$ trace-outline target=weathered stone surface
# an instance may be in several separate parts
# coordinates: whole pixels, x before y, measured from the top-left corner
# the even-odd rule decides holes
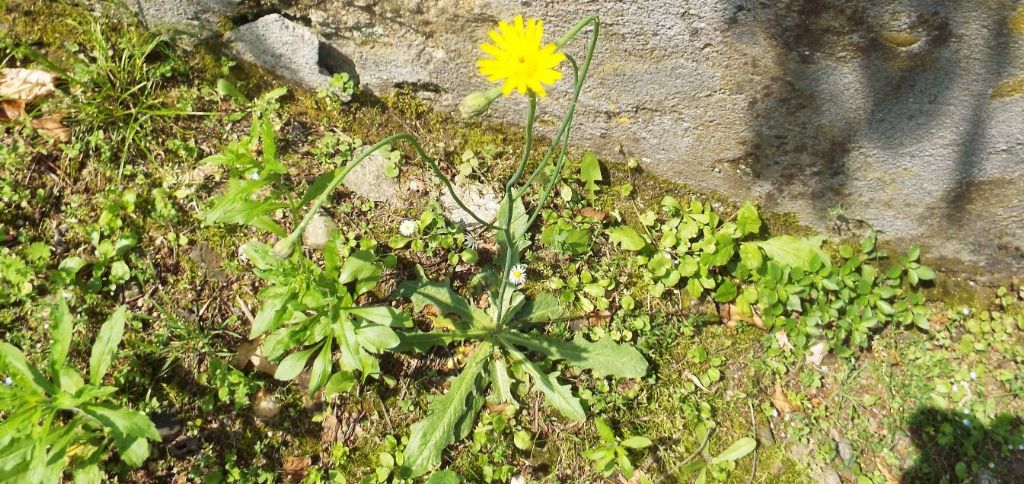
[[[457,177],[453,183],[453,189],[456,195],[472,212],[485,221],[492,222],[496,219],[500,206],[500,200],[488,186]],[[452,221],[460,225],[468,227],[478,226],[479,224],[473,217],[459,206],[446,188],[440,187],[441,194],[440,199],[442,207],[447,217]]]
[[[311,220],[302,235],[302,242],[305,247],[317,250],[323,249],[327,244],[330,238],[331,232],[338,227],[333,219],[321,213],[317,213]]]
[[[493,21],[520,12],[545,19],[548,38],[553,40],[585,14],[600,14],[603,23],[600,49],[578,111],[574,142],[616,158],[612,148],[620,144],[627,155],[642,159],[646,168],[668,178],[740,198],[755,198],[767,209],[797,212],[802,220],[823,229],[833,226],[828,211],[841,206],[849,218],[863,220],[900,242],[924,244],[929,255],[976,273],[1006,276],[1024,272],[1024,97],[991,99],[991,87],[1024,71],[1023,36],[1013,36],[1005,21],[1015,2],[913,1],[874,2],[830,0],[587,1],[441,0],[427,3],[411,0],[388,0],[362,4],[347,2],[297,3],[288,11],[308,17],[325,40],[351,59],[363,85],[379,91],[406,84],[429,92],[438,105],[453,110],[464,95],[487,84],[475,71],[478,46]],[[521,123],[522,99],[508,99],[495,105],[492,118]],[[558,114],[569,93],[563,82],[541,106],[542,120]],[[580,59],[582,41],[568,47]]]
[[[278,14],[271,14],[244,25],[226,34],[225,39],[233,53],[244,60],[261,66],[268,70],[291,80],[308,89],[320,89],[328,87],[330,78],[319,66],[319,39],[309,28],[293,22]]]
[[[373,153],[351,170],[342,183],[350,190],[360,196],[376,202],[385,202],[391,204],[398,204],[402,202],[401,190],[395,179],[386,176],[384,170],[388,161],[378,152]]]
[[[741,199],[755,198],[767,209],[796,212],[803,221],[825,230],[833,226],[829,210],[842,207],[849,219],[862,220],[898,242],[924,244],[930,262],[940,259],[981,276],[1009,276],[1024,273],[1024,96],[993,96],[993,87],[1024,72],[1024,36],[1012,33],[1006,20],[1018,2],[1007,0],[976,2],[957,0],[871,2],[860,0],[637,0],[633,1],[401,0],[304,2],[288,0],[277,3],[291,17],[307,19],[342,64],[353,65],[362,86],[381,92],[398,85],[413,86],[443,109],[453,109],[465,94],[488,85],[475,71],[479,44],[494,21],[520,12],[543,19],[551,41],[587,13],[602,16],[600,47],[577,113],[573,142],[618,160],[617,146],[659,175]],[[568,98],[568,83],[562,82],[541,105],[540,116],[547,131]],[[521,124],[523,100],[515,97],[497,102],[489,117]],[[583,38],[567,47],[578,58],[582,57]]]
[[[217,23],[221,18],[234,12],[241,0],[130,0],[125,3],[136,11],[143,24],[153,28],[161,28],[172,27],[187,31],[206,33],[215,32]]]

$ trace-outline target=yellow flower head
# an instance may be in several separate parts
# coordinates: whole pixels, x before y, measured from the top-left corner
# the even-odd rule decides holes
[[[477,64],[481,73],[491,82],[504,82],[502,93],[507,97],[514,90],[526,95],[527,89],[540,97],[547,96],[543,84],[551,85],[562,78],[562,73],[555,69],[565,58],[565,54],[557,50],[555,44],[542,45],[543,35],[543,21],[535,19],[524,20],[522,16],[516,16],[512,24],[499,20],[498,28],[489,31],[489,37],[494,43],[483,43],[480,48],[492,58],[479,59]]]

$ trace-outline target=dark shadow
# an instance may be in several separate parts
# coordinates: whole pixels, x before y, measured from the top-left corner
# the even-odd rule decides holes
[[[933,131],[953,131],[959,139],[951,149],[955,187],[948,189],[941,203],[939,224],[961,219],[983,162],[990,107],[989,90],[1008,75],[1013,37],[1006,20],[1013,6],[1008,3],[981,17],[972,14],[971,2],[935,2],[924,0],[900,0],[893,2],[852,2],[841,0],[783,0],[772,2],[729,0],[733,29],[757,33],[774,48],[775,56],[763,60],[774,67],[763,92],[750,103],[752,140],[749,155],[752,172],[775,188],[770,198],[811,200],[819,214],[843,203],[850,178],[848,160],[853,149],[864,141],[877,148],[895,152],[911,149],[925,139],[934,139]],[[971,39],[967,48],[981,58],[968,56],[962,37]],[[949,171],[950,166],[935,166],[936,171]],[[972,89],[967,93],[963,84],[969,81]]]
[[[320,41],[319,45],[318,64],[330,75],[341,73],[348,73],[351,79],[358,85],[360,84],[359,77],[355,64],[350,58],[329,43]]]
[[[1024,420],[1019,416],[1004,414],[998,416],[986,427],[972,415],[958,411],[933,408],[920,408],[912,415],[909,422],[910,437],[919,453],[916,462],[901,475],[901,483],[918,483],[962,482],[967,481],[990,483],[1015,483],[1024,482],[1024,449],[1018,447],[1024,443]]]

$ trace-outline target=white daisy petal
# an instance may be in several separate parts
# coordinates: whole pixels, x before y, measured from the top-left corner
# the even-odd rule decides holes
[[[521,264],[513,266],[509,272],[509,281],[516,285],[521,285],[525,283],[527,279],[526,272],[527,269],[525,265]]]
[[[409,237],[413,236],[416,232],[417,228],[417,223],[412,220],[403,220],[399,226],[399,232],[402,236]]]

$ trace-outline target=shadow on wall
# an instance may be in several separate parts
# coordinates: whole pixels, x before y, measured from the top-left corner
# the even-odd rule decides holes
[[[909,422],[910,435],[919,455],[913,466],[906,470],[901,477],[901,482],[909,484],[972,481],[978,483],[1024,483],[1024,451],[1019,446],[1024,444],[1024,421],[1021,417],[1005,414],[997,416],[989,426],[984,426],[971,415],[955,411],[932,408],[922,408],[915,412]]]
[[[851,2],[847,0],[729,0],[733,28],[757,30],[775,49],[771,72],[777,72],[751,104],[753,172],[776,188],[775,197],[812,199],[820,215],[843,202],[849,175],[848,158],[854,145],[862,143],[884,150],[900,152],[944,133],[957,152],[935,162],[948,163],[951,158],[955,166],[936,166],[935,170],[950,171],[956,186],[943,201],[946,218],[953,221],[959,208],[968,201],[983,155],[990,89],[1005,78],[1010,50],[1010,33],[1006,22],[1015,5],[1004,1],[981,18],[967,14],[982,8],[968,1],[896,0],[889,2]],[[960,41],[966,30],[984,59],[962,58],[963,53],[950,44],[953,39]],[[956,19],[972,18],[970,24],[958,25]]]

